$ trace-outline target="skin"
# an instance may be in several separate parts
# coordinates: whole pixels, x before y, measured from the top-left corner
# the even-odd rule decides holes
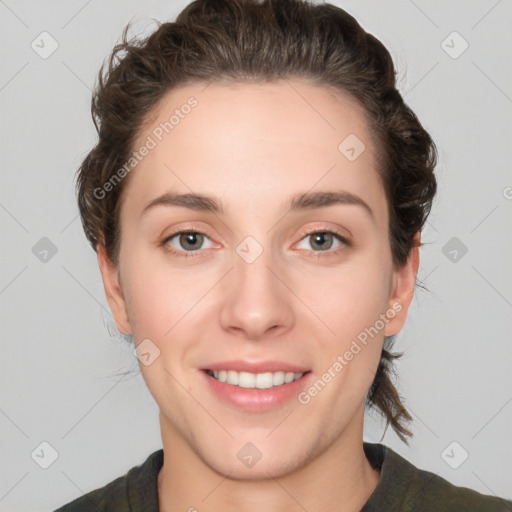
[[[359,511],[379,483],[379,472],[371,467],[363,452],[364,401],[375,375],[384,337],[402,330],[413,294],[419,260],[418,249],[414,247],[404,268],[395,269],[392,263],[385,192],[377,170],[376,151],[361,107],[347,96],[299,79],[263,84],[190,84],[170,91],[150,115],[134,146],[139,148],[151,131],[194,95],[199,104],[135,168],[124,191],[120,216],[122,237],[119,266],[114,266],[99,243],[98,259],[108,301],[119,331],[133,334],[136,345],[148,337],[161,353],[148,367],[140,363],[141,373],[160,409],[160,422],[165,458],[158,479],[160,511],[190,510],[209,511]],[[233,359],[286,361],[309,367],[318,379],[360,334],[396,303],[402,308],[307,406],[294,399],[282,406],[267,412],[248,412],[223,402],[207,388],[199,371],[210,363]],[[373,211],[373,218],[361,205],[339,204],[299,211],[288,211],[287,201],[298,192],[343,190],[363,199]],[[179,207],[159,206],[140,214],[149,201],[166,192],[214,195],[225,207],[224,215]],[[207,236],[184,246],[178,234],[166,245],[190,257],[168,254],[160,242],[175,232],[194,227]],[[355,161],[349,161],[337,147],[350,134],[355,134],[367,147]],[[235,250],[246,236],[252,236],[264,251],[253,263],[247,263]],[[262,457],[251,469],[242,464],[236,454],[249,441],[261,451]],[[336,228],[351,244],[327,238],[318,245],[308,231]]]

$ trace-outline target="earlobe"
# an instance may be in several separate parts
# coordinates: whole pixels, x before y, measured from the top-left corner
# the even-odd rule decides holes
[[[105,246],[99,242],[97,245],[97,256],[106,296],[108,303],[117,327],[122,334],[131,334],[132,331],[128,317],[125,299],[119,281],[118,268],[112,262],[107,253]]]
[[[386,324],[384,331],[384,336],[391,336],[396,334],[404,327],[407,317],[408,310],[413,298],[419,264],[419,248],[421,244],[421,236],[419,232],[414,236],[414,244],[411,250],[406,264],[401,268],[394,271],[394,283],[391,295],[389,299],[387,316],[390,320]]]

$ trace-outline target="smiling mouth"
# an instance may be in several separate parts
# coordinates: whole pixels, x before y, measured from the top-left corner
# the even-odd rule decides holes
[[[208,375],[220,382],[243,388],[254,389],[268,389],[288,384],[300,379],[305,375],[312,372],[308,371],[302,373],[286,372],[282,371],[258,373],[240,372],[232,370],[222,370],[218,371],[210,370],[203,370]]]

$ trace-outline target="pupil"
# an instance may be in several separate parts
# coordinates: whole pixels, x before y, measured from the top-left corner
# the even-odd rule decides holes
[[[320,249],[325,248],[326,248],[325,241],[326,236],[329,241],[329,237],[332,237],[332,235],[328,233],[318,233],[313,236],[314,243],[312,244],[314,248],[314,246],[320,238]],[[329,248],[331,244],[327,244],[327,248]]]
[[[198,247],[194,247],[194,241],[197,245],[197,240],[194,240],[199,236],[203,236],[197,233],[187,233],[183,235],[182,236],[182,246],[185,248],[189,248],[194,249]],[[188,247],[189,242],[192,247]]]

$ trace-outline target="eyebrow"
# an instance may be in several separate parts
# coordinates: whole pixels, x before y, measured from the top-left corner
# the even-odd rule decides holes
[[[295,211],[325,207],[337,204],[352,205],[356,205],[362,207],[375,222],[375,217],[373,212],[369,205],[360,197],[349,192],[340,190],[342,191],[323,191],[299,193],[291,198],[288,206],[288,210]],[[141,216],[157,206],[176,207],[182,207],[197,211],[202,211],[217,214],[224,214],[225,210],[221,201],[213,197],[200,194],[195,194],[191,193],[181,194],[165,193],[149,202],[141,212]]]

